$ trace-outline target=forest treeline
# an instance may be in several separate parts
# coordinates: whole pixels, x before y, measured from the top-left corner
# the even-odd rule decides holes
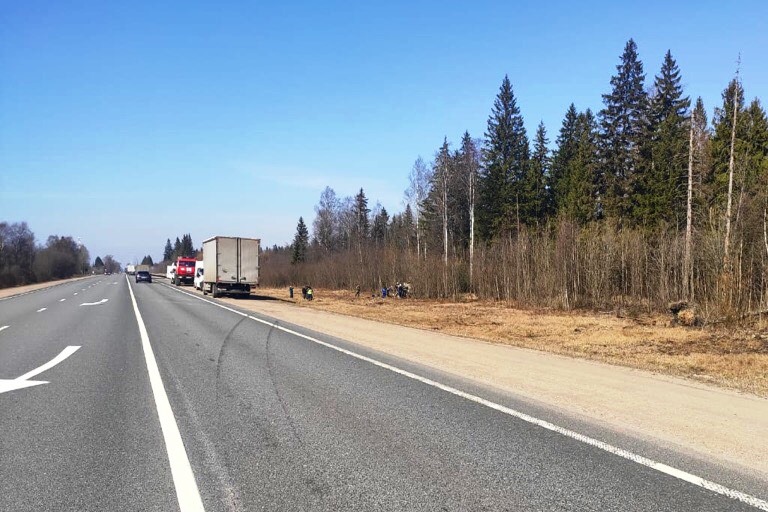
[[[26,222],[9,223],[0,221],[0,288],[66,278],[91,272],[88,249],[69,236],[50,235],[44,244],[38,245],[32,232]],[[116,270],[120,269],[118,263]]]
[[[408,280],[417,296],[456,297],[464,293],[529,305],[568,308],[638,308],[657,311],[680,299],[697,304],[705,317],[733,316],[766,308],[768,260],[768,120],[758,98],[747,102],[738,72],[722,91],[722,103],[714,107],[711,123],[701,97],[692,102],[683,90],[681,72],[669,51],[658,73],[648,82],[634,40],[627,42],[599,113],[569,105],[550,151],[547,128],[541,122],[530,141],[508,76],[503,80],[489,116],[483,139],[465,132],[455,147],[446,137],[430,163],[417,158],[410,173],[403,211],[392,215],[378,203],[371,209],[363,189],[354,197],[338,198],[332,188],[325,188],[316,207],[311,238],[302,217],[292,246],[266,250],[263,261],[263,282],[279,286],[306,281],[317,287],[373,288]]]

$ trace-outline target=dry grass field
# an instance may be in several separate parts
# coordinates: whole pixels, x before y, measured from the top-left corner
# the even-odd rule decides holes
[[[768,397],[768,329],[730,329],[723,327],[692,328],[671,325],[671,316],[642,316],[635,318],[618,318],[612,314],[519,309],[506,304],[468,299],[462,302],[366,297],[355,298],[353,291],[315,289],[315,301],[303,301],[299,288],[293,301],[299,305],[374,320],[565,355],[599,361],[693,379]],[[260,289],[259,294],[288,300],[288,289]]]

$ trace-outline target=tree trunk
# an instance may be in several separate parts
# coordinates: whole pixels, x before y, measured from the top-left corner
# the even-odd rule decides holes
[[[685,300],[691,300],[692,276],[691,254],[692,252],[692,208],[693,186],[693,161],[694,139],[695,111],[691,118],[689,145],[688,179],[686,225],[685,248],[683,267],[683,292]]]
[[[733,190],[734,161],[735,143],[738,105],[738,82],[734,88],[733,97],[733,120],[730,149],[728,190],[726,214],[726,230],[724,244],[724,264],[727,272],[730,268],[730,255],[729,251],[730,247],[732,198]]]
[[[473,270],[474,258],[474,211],[475,207],[474,203],[475,199],[474,194],[474,185],[475,187],[473,171],[470,169],[469,188],[469,228],[470,232],[469,234],[470,238],[469,243],[469,283],[470,291],[474,292]]]

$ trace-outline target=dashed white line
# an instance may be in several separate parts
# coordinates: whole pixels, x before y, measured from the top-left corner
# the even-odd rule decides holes
[[[204,508],[190,463],[165,389],[162,380],[149,338],[130,283],[128,285],[134,311],[137,320],[151,386],[160,422],[176,492],[179,506],[181,512],[204,512]]]
[[[0,331],[2,331],[9,328],[11,326],[7,325],[4,325],[6,326],[0,326]]]
[[[756,497],[740,491],[732,489],[687,472],[653,460],[535,417],[452,387],[374,359],[295,331],[265,320],[252,316],[199,296],[168,286],[168,288],[271,327],[323,346],[398,374],[490,408],[505,414],[573,439],[665,474],[746,504],[761,510],[768,512],[768,501]]]
[[[37,313],[42,312],[47,310],[48,309],[44,307],[42,309],[41,307],[38,311],[37,309]]]
[[[79,294],[76,292],[72,295],[76,296]]]
[[[58,301],[60,302],[62,302],[66,301],[66,298],[63,298]]]

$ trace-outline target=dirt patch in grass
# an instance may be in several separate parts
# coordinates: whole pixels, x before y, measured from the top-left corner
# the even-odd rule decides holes
[[[315,300],[308,302],[299,297],[292,300],[298,305],[363,318],[565,355],[604,362],[693,379],[768,397],[768,332],[765,328],[743,329],[729,329],[722,327],[694,328],[671,325],[671,317],[642,315],[635,318],[618,318],[612,314],[580,312],[565,312],[541,309],[521,309],[497,302],[470,300],[460,302],[413,299],[354,298],[354,292],[346,291],[315,289]],[[288,289],[260,289],[259,294],[288,300]]]

